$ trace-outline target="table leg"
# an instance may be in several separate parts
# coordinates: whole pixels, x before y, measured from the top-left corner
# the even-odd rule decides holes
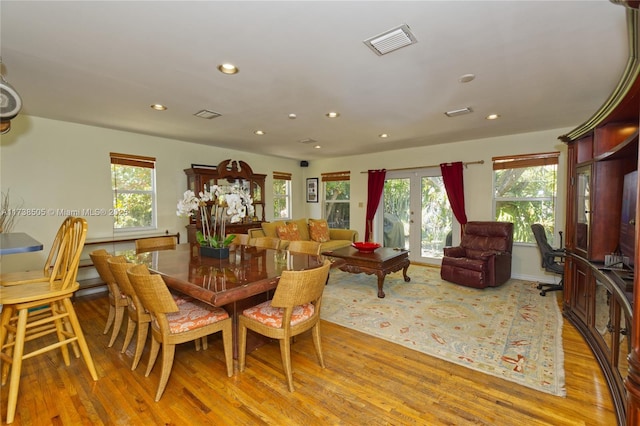
[[[410,282],[411,278],[407,275],[407,271],[410,264],[407,261],[407,265],[403,267],[403,273],[404,281],[406,282]]]
[[[381,271],[376,274],[378,278],[378,298],[384,298],[385,294],[383,290],[383,286],[386,274],[387,273],[385,273]]]

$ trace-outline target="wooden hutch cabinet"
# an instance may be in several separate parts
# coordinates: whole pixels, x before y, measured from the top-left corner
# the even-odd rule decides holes
[[[617,0],[626,7],[630,59],[618,87],[596,114],[582,125],[559,138],[568,144],[568,168],[566,223],[566,251],[563,305],[564,315],[583,335],[591,348],[602,369],[610,390],[620,425],[640,425],[640,294],[638,280],[634,273],[635,264],[639,266],[638,231],[635,225],[639,217],[636,207],[639,199],[638,184],[638,138],[640,123],[640,58],[638,1]]]
[[[192,167],[184,170],[187,177],[187,188],[193,191],[196,195],[205,188],[209,189],[213,185],[223,186],[230,185],[238,185],[248,190],[252,197],[255,210],[254,217],[248,217],[241,223],[226,225],[226,234],[246,234],[250,228],[258,228],[265,219],[265,208],[264,197],[266,174],[255,174],[249,165],[242,161],[233,161],[229,159],[221,162],[216,166],[211,166],[192,164]],[[187,226],[187,239],[189,243],[196,243],[195,237],[198,217],[193,216]]]

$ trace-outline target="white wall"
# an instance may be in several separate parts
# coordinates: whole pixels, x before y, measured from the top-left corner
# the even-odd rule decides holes
[[[23,208],[66,209],[109,209],[111,204],[109,151],[156,157],[158,196],[158,231],[178,231],[186,238],[184,227],[186,220],[175,215],[176,204],[187,186],[183,170],[193,163],[216,164],[225,159],[246,161],[255,172],[267,174],[265,197],[267,220],[272,220],[271,203],[272,171],[292,172],[293,217],[322,217],[322,203],[305,203],[305,180],[309,177],[320,177],[322,172],[351,171],[351,227],[364,236],[367,189],[367,169],[419,167],[454,161],[470,162],[484,160],[484,165],[470,165],[464,170],[467,216],[469,220],[492,220],[492,156],[554,151],[561,151],[558,186],[558,230],[564,229],[566,170],[566,146],[556,138],[568,132],[571,128],[515,135],[355,156],[311,161],[308,168],[301,168],[298,161],[195,144],[186,142],[20,115],[12,123],[12,131],[0,138],[0,188],[4,191],[10,190],[12,202],[23,201]],[[56,230],[64,217],[53,214],[42,217],[21,217],[14,230],[26,232],[46,244],[44,252],[4,256],[0,259],[0,268],[5,272],[41,267]],[[541,271],[537,248],[532,246],[515,246],[514,251],[513,272],[515,277],[552,280]],[[89,224],[89,238],[113,237],[111,217],[87,217]]]
[[[367,173],[361,173],[371,169],[392,169],[438,165],[442,163],[459,161],[466,162],[484,161],[483,165],[469,165],[464,171],[465,200],[467,220],[493,220],[492,187],[492,157],[498,156],[561,151],[558,170],[557,230],[564,230],[566,174],[566,145],[557,139],[560,135],[567,133],[571,128],[521,134],[400,150],[310,162],[309,168],[305,173],[305,177],[318,177],[324,172],[351,171],[351,227],[358,230],[362,239],[364,237],[367,194]],[[512,270],[515,277],[553,282],[556,276],[547,275],[540,269],[540,257],[536,246],[528,245],[516,245],[514,249]],[[307,203],[307,215],[319,217],[321,213],[318,205]]]

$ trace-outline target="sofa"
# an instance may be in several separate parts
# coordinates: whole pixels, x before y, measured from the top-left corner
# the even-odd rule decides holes
[[[505,283],[511,276],[513,236],[513,223],[505,222],[467,222],[459,247],[445,247],[441,270],[441,278],[447,281],[466,286],[477,288],[495,287]]]
[[[358,235],[358,231],[347,229],[339,229],[329,228],[325,219],[314,219],[300,218],[302,219],[268,222],[263,222],[260,228],[249,229],[248,233],[250,239],[261,237],[275,237],[281,240],[281,248],[286,249],[290,240],[311,240],[321,242],[321,252],[348,246],[357,241]]]

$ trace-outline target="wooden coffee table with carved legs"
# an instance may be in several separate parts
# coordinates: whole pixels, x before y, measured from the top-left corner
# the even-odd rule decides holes
[[[378,298],[384,298],[385,296],[383,289],[384,280],[386,275],[403,269],[404,282],[409,282],[410,278],[407,274],[407,270],[410,264],[407,250],[382,247],[379,248],[372,253],[364,253],[359,251],[353,247],[349,246],[329,251],[322,252],[322,255],[335,258],[340,260],[336,265],[340,270],[351,273],[364,273],[369,275],[374,274],[378,277]]]

